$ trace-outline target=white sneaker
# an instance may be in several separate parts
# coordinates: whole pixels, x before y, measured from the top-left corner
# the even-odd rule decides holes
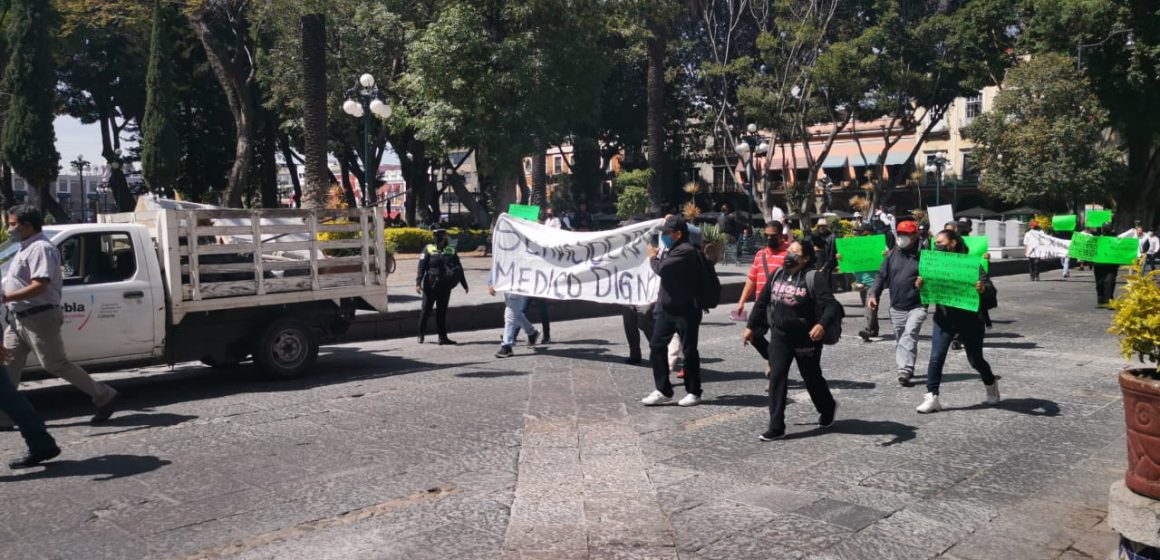
[[[1000,394],[996,380],[992,385],[985,385],[986,393],[986,404],[994,406],[1000,403]]]
[[[939,411],[941,410],[941,405],[938,396],[932,393],[925,393],[924,400],[915,410],[919,413],[929,413]]]
[[[640,401],[644,406],[654,406],[670,402],[673,397],[667,397],[658,390],[655,390]]]
[[[702,400],[700,396],[689,393],[678,402],[678,405],[684,407],[695,406],[701,403]]]

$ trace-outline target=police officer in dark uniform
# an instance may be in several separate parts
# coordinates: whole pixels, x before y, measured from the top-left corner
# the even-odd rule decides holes
[[[422,310],[420,315],[418,341],[423,343],[427,322],[433,307],[436,307],[436,321],[439,338],[438,345],[453,345],[457,343],[447,337],[446,314],[450,294],[455,285],[461,284],[467,294],[468,287],[461,262],[454,248],[448,245],[447,230],[439,229],[434,231],[435,243],[427,245],[420,257],[416,282],[416,292],[423,295]]]

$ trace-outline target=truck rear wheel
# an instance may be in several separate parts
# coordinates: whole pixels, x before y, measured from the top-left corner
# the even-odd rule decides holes
[[[303,320],[289,317],[285,317],[277,320],[266,328],[258,339],[253,355],[255,361],[265,374],[274,379],[286,379],[299,377],[308,372],[316,360],[319,349],[318,337],[311,326]]]

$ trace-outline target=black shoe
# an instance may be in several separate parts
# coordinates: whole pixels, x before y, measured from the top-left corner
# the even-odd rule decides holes
[[[21,469],[33,467],[39,465],[60,455],[61,449],[55,445],[50,449],[39,451],[29,451],[25,456],[9,462],[8,465],[11,469]]]
[[[768,430],[759,436],[760,441],[769,442],[779,440],[785,437],[785,431],[778,431]]]
[[[910,381],[912,375],[905,372],[899,372],[897,376],[898,383],[903,387],[911,387]]]
[[[862,338],[864,342],[870,342],[871,335],[868,331],[863,329],[858,332],[858,335]]]
[[[103,405],[97,407],[96,413],[94,415],[90,420],[90,425],[97,425],[102,424],[108,420],[112,416],[116,409],[120,399],[120,394],[116,395]]]
[[[528,336],[528,347],[533,349],[536,345],[540,334],[538,333],[533,333]]]
[[[418,342],[419,344],[423,344],[425,339],[424,335],[420,334],[419,336],[418,334]]]
[[[510,357],[514,355],[511,346],[503,345],[500,349],[495,355],[496,358],[506,358]]]
[[[553,342],[552,341],[549,336],[545,336],[541,342],[541,344],[550,344]]]
[[[834,424],[835,420],[836,412],[838,408],[838,404],[836,401],[831,411],[827,414],[823,414],[819,415],[818,425],[822,428],[829,428]]]
[[[453,346],[458,344],[454,341],[448,338],[442,338],[438,340],[438,345],[451,345]]]
[[[624,362],[629,365],[638,365],[642,363],[642,357],[637,355],[628,357]]]
[[[15,426],[0,426],[0,432],[15,432],[19,429]]]

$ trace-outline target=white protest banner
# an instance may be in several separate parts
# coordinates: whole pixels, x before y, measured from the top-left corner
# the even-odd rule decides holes
[[[930,232],[936,232],[942,230],[946,223],[954,221],[952,205],[949,204],[945,205],[928,207],[927,211],[929,220]]]
[[[492,231],[493,259],[491,271],[492,286],[495,290],[528,296],[562,300],[579,300],[628,305],[645,305],[657,299],[660,281],[650,267],[646,246],[650,240],[656,243],[656,234],[664,223],[661,218],[608,231],[592,232],[571,232],[512,218],[503,213]]]
[[[1027,256],[1034,258],[1063,258],[1068,256],[1068,252],[1070,245],[1070,241],[1053,237],[1046,234],[1041,231],[1031,230],[1025,239],[1028,243],[1026,252]]]

